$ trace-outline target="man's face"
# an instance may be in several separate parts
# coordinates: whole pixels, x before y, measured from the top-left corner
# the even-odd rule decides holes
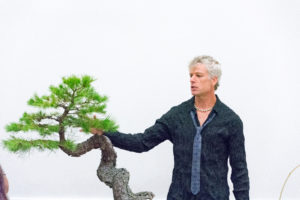
[[[197,63],[197,64],[191,67],[190,70],[190,75],[191,91],[192,95],[197,96],[202,96],[206,94],[213,93],[214,93],[214,87],[217,82],[217,77],[214,77],[212,79],[209,75],[205,65],[200,63]]]

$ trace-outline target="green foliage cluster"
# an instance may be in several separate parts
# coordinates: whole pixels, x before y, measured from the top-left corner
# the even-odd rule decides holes
[[[68,128],[75,128],[82,129],[84,133],[89,133],[90,128],[98,128],[103,130],[112,132],[117,131],[118,127],[115,122],[106,115],[106,103],[108,99],[107,96],[102,96],[98,94],[92,86],[91,83],[96,80],[91,77],[86,75],[81,77],[73,76],[63,78],[62,83],[57,86],[50,86],[50,95],[39,96],[36,94],[28,100],[28,105],[38,108],[39,110],[34,113],[29,113],[25,112],[18,122],[9,123],[6,127],[6,131],[15,133],[20,132],[27,132],[36,131],[42,138],[37,140],[24,139],[13,136],[7,140],[3,141],[4,146],[11,152],[26,152],[33,148],[40,150],[54,150],[62,146],[70,150],[75,150],[76,146],[75,142],[64,138]],[[59,140],[48,140],[45,136],[56,135]],[[99,118],[92,117],[96,114]]]
[[[73,141],[67,140],[65,142],[61,142],[57,141],[41,139],[35,140],[28,140],[14,137],[13,135],[11,138],[12,139],[6,140],[3,142],[6,148],[10,151],[15,153],[18,152],[26,152],[32,149],[33,148],[35,148],[39,150],[44,150],[46,149],[51,150],[55,150],[59,148],[59,146],[62,146],[66,148],[71,150],[75,150],[76,149],[76,145]]]
[[[17,132],[22,131],[26,132],[31,131],[35,131],[39,132],[41,136],[51,135],[51,134],[59,131],[59,127],[58,122],[56,125],[46,124],[39,123],[44,119],[48,119],[46,118],[52,116],[53,118],[54,114],[51,114],[48,116],[44,112],[40,111],[36,112],[38,113],[34,113],[28,114],[30,113],[25,112],[21,118],[20,117],[19,123],[12,123],[6,126],[6,130],[9,132]]]

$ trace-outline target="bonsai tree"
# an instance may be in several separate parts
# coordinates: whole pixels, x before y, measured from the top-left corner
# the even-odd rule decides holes
[[[112,132],[118,130],[118,125],[106,115],[105,109],[108,97],[99,95],[91,85],[96,80],[91,77],[86,75],[81,77],[72,76],[63,78],[62,83],[57,86],[50,86],[50,95],[39,96],[35,94],[28,102],[28,105],[35,107],[39,110],[34,113],[24,113],[17,123],[11,123],[6,126],[6,131],[13,134],[9,139],[3,141],[4,147],[14,153],[27,152],[34,148],[41,150],[61,150],[69,156],[78,157],[94,149],[101,149],[102,155],[100,164],[97,170],[98,178],[113,190],[113,195],[115,200],[136,200],[153,199],[154,195],[150,192],[133,193],[128,185],[130,173],[125,169],[116,168],[116,161],[117,155],[109,139],[105,136],[93,135],[83,142],[79,143],[68,138],[69,129],[77,129],[79,134],[89,134],[90,128],[96,128]],[[37,132],[39,139],[34,138],[26,132]],[[19,137],[19,133],[23,133],[26,137]]]

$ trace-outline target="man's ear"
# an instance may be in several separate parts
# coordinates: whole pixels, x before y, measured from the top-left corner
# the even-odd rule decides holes
[[[215,87],[218,81],[218,77],[216,76],[214,77],[212,77],[212,80]]]

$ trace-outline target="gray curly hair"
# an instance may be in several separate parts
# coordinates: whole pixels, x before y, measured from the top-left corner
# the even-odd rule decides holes
[[[214,88],[216,91],[219,86],[220,79],[222,74],[220,63],[212,57],[211,56],[203,55],[202,56],[198,56],[193,59],[190,63],[189,65],[189,69],[190,69],[195,65],[198,63],[204,64],[206,67],[209,74],[211,78],[216,77],[217,77],[218,81]]]

